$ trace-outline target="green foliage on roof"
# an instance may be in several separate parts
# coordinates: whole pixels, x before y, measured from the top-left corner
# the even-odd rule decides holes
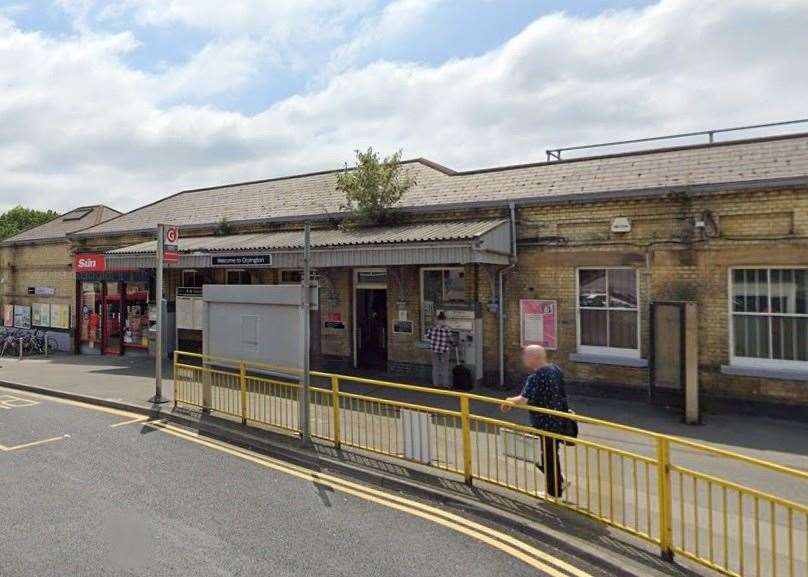
[[[0,240],[11,237],[23,231],[45,223],[59,216],[55,211],[51,210],[44,211],[17,206],[0,215]]]
[[[364,152],[355,150],[356,157],[355,168],[349,169],[346,163],[345,170],[338,175],[336,190],[345,193],[347,203],[340,208],[351,213],[342,223],[342,227],[347,229],[390,224],[398,220],[394,207],[408,189],[416,184],[415,179],[402,173],[401,158],[401,150],[383,159],[371,147]]]

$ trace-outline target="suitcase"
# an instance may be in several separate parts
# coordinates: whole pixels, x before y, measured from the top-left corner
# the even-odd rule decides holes
[[[453,388],[457,390],[468,391],[472,389],[473,385],[473,378],[470,369],[461,362],[458,349],[456,347],[456,355],[457,363],[454,367],[452,372],[453,384]]]

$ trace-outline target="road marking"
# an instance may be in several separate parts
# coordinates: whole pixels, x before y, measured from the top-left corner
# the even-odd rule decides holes
[[[109,425],[110,428],[115,428],[127,425],[146,422],[150,418],[146,416],[141,416],[136,418],[129,420]],[[157,420],[153,422],[158,422]]]
[[[25,397],[18,397],[36,404],[41,401],[54,402],[111,414],[122,417],[134,418],[139,415],[133,412],[97,405],[89,404],[89,403],[45,395],[33,392],[25,391]],[[0,399],[11,396],[12,395],[1,395]],[[2,387],[0,389],[9,390]],[[32,400],[37,398],[39,401]]]
[[[34,400],[12,395],[0,395],[0,409],[9,410],[16,408],[28,407],[40,404],[40,402]]]
[[[146,425],[176,437],[303,479],[322,485],[341,492],[425,519],[471,537],[500,550],[553,577],[592,577],[590,574],[566,562],[513,537],[438,508],[329,475],[316,472],[243,449],[231,446],[203,437],[196,433],[163,423],[146,423]]]
[[[453,530],[487,544],[553,577],[593,577],[589,573],[511,536],[441,509],[332,476],[320,473],[246,450],[205,438],[198,434],[160,421],[144,421],[144,425],[174,436],[236,457],[269,468],[372,502],[422,518]],[[36,398],[130,418],[127,422],[118,423],[119,426],[139,422],[146,417],[131,412],[94,405],[83,402],[26,392],[26,394]],[[63,439],[65,437],[56,437],[35,443],[2,449],[12,450]]]
[[[22,444],[10,447],[0,444],[0,451],[9,452],[32,447],[56,441],[62,440],[69,437],[69,435],[61,435],[63,436],[55,437],[51,438],[33,442]]]

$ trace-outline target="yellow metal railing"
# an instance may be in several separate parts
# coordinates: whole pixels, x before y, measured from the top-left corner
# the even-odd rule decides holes
[[[529,407],[519,409],[573,418],[581,424],[581,436],[575,440],[503,419],[496,409],[503,401],[491,397],[321,372],[311,372],[314,384],[310,389],[310,429],[314,437],[332,444],[414,462],[460,475],[468,482],[488,483],[547,500],[656,544],[666,559],[679,555],[733,577],[804,577],[808,571],[808,472],[688,440],[588,417]],[[174,360],[175,405],[181,403],[235,418],[245,423],[299,433],[300,370],[177,351]],[[542,446],[550,444],[552,464],[563,471],[565,492],[557,498],[547,491],[547,482],[542,472]],[[419,398],[419,403],[390,398],[403,393]],[[771,487],[785,487],[779,493]]]

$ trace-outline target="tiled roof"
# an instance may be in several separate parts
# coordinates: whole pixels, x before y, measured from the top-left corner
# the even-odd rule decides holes
[[[505,224],[505,219],[429,223],[351,230],[328,229],[312,230],[310,239],[312,248],[320,248],[344,246],[462,240],[471,240],[479,237],[499,226]],[[283,231],[280,232],[180,238],[178,245],[179,252],[206,251],[204,252],[294,249],[303,247],[303,234],[299,231]],[[109,254],[153,254],[157,248],[155,240],[142,243],[110,251]]]
[[[404,169],[418,181],[399,203],[402,208],[529,199],[547,200],[595,194],[604,195],[663,188],[764,181],[808,176],[808,134],[800,134],[648,151],[464,172],[454,172],[422,159],[407,162]],[[81,234],[112,234],[154,229],[160,220],[180,225],[211,225],[225,218],[230,222],[291,219],[337,213],[345,198],[335,188],[338,170],[250,183],[186,191],[138,209],[86,231]]]
[[[65,239],[68,234],[97,225],[122,214],[118,211],[102,205],[78,207],[45,223],[26,230],[4,240],[1,244],[18,244]]]

